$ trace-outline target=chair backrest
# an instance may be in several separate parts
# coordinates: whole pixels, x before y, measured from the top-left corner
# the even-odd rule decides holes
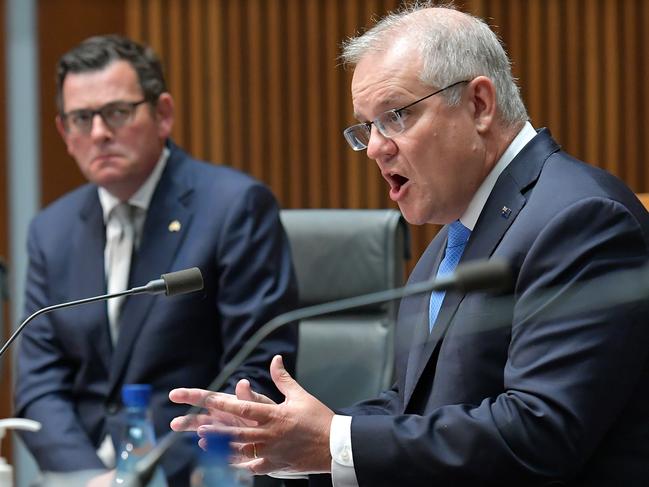
[[[298,280],[301,307],[327,302],[383,290],[404,285],[404,262],[409,256],[409,240],[407,226],[397,210],[282,210],[281,218],[289,238]],[[344,407],[371,397],[391,385],[393,370],[393,338],[398,302],[392,302],[327,316],[304,320],[300,324],[300,332],[297,371],[298,380],[311,393],[332,408]]]

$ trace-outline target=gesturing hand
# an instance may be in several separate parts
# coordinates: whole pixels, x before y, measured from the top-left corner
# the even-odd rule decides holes
[[[172,401],[203,405],[209,414],[185,421],[183,416],[172,421],[172,430],[196,429],[202,438],[210,432],[228,433],[233,437],[234,461],[258,474],[273,472],[293,473],[298,472],[329,472],[331,461],[329,449],[329,430],[334,413],[301,387],[284,368],[281,356],[275,356],[271,362],[270,371],[272,379],[286,399],[280,404],[275,404],[264,396],[254,393],[246,383],[238,383],[236,396],[193,389],[178,389],[169,393]]]

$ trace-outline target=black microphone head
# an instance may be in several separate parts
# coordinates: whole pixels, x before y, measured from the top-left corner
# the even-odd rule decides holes
[[[465,292],[477,290],[486,290],[504,292],[510,291],[513,284],[513,278],[510,264],[503,260],[494,259],[488,260],[471,261],[458,265],[453,275],[457,288]]]
[[[194,267],[189,269],[163,274],[161,277],[165,284],[166,289],[165,294],[168,296],[172,296],[189,293],[203,289],[204,284],[200,268]]]

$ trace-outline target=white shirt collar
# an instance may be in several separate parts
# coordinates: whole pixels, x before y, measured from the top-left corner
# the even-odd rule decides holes
[[[147,211],[152,197],[167,162],[170,152],[168,148],[164,147],[159,159],[151,173],[139,189],[129,198],[128,203],[141,209]],[[103,214],[104,222],[107,223],[109,215],[113,208],[119,204],[120,200],[103,187],[98,187],[98,194]]]
[[[494,187],[499,176],[526,144],[536,136],[536,132],[530,122],[526,122],[523,127],[504,152],[494,167],[490,172],[476,192],[460,220],[463,225],[473,231],[479,216],[488,198]]]

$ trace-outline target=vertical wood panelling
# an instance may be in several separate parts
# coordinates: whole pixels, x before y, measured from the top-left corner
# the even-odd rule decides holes
[[[286,63],[284,55],[286,51],[283,34],[285,30],[285,18],[281,13],[281,0],[268,0],[267,10],[268,18],[267,34],[264,41],[267,47],[266,56],[266,97],[265,102],[268,112],[265,130],[268,136],[268,153],[265,160],[270,172],[268,182],[278,196],[281,205],[286,206],[286,189],[289,184],[287,174],[284,169],[288,169],[286,145],[284,137],[286,133],[285,100],[286,96],[284,70]]]
[[[322,76],[322,67],[323,60],[320,52],[322,48],[321,33],[322,18],[320,13],[321,2],[305,2],[305,16],[303,20],[306,30],[306,39],[304,39],[306,49],[306,53],[320,53],[315,56],[307,55],[304,65],[305,75],[305,86],[309,88],[305,92],[305,104],[307,120],[322,119],[324,113],[322,100],[326,93],[321,86],[327,82]],[[321,171],[324,162],[322,157],[324,144],[323,137],[324,131],[318,129],[321,122],[310,126],[306,136],[307,150],[311,157],[307,157],[304,162],[307,168],[307,184],[308,192],[307,197],[308,207],[316,208],[323,205],[322,196],[323,192],[326,188],[326,182]]]
[[[620,7],[615,0],[604,0],[603,25],[603,59],[602,72],[603,86],[601,102],[604,109],[603,124],[604,135],[603,139],[605,143],[603,154],[602,165],[611,171],[623,177],[625,172],[621,166],[620,154],[621,148],[620,141],[622,135],[621,131],[620,116],[621,105],[617,96],[620,92],[620,82],[621,74],[619,62],[622,58],[619,40],[619,21],[618,12]]]
[[[269,184],[284,207],[336,207],[359,208],[393,206],[387,195],[387,187],[372,161],[346,147],[341,130],[354,121],[349,89],[352,73],[336,65],[341,40],[372,24],[370,19],[398,6],[400,0],[128,0],[126,12],[129,33],[155,46],[167,64],[170,89],[177,102],[176,140],[196,155],[241,168]],[[649,70],[644,47],[649,45],[649,4],[640,0],[467,0],[458,2],[462,9],[486,18],[506,44],[532,123],[537,127],[548,126],[562,145],[577,157],[604,168],[624,178],[635,191],[649,191],[649,172],[643,166],[649,151],[649,141],[643,124],[649,113],[649,98],[644,89]],[[414,255],[418,256],[437,229],[428,226],[413,229]]]
[[[545,89],[544,80],[547,67],[544,57],[546,39],[542,39],[543,25],[545,19],[542,18],[544,4],[544,0],[529,0],[528,5],[527,16],[524,20],[524,24],[527,26],[524,44],[526,47],[524,56],[529,59],[535,59],[536,61],[527,63],[527,68],[522,79],[526,86],[526,103],[530,114],[535,114],[536,118],[532,116],[532,122],[542,126],[545,125],[545,110],[547,99],[544,99]]]
[[[126,29],[130,36],[136,39],[143,39],[144,37],[143,29],[144,21],[144,9],[142,5],[143,0],[125,0],[126,24]]]
[[[649,93],[647,93],[646,84],[649,77],[649,62],[647,62],[647,46],[649,46],[649,5],[643,0],[639,0],[638,5],[641,11],[642,24],[640,30],[641,34],[639,43],[640,47],[635,46],[638,51],[638,56],[634,65],[625,67],[627,75],[634,75],[638,76],[638,84],[644,88],[635,93],[629,93],[627,96],[631,97],[636,103],[639,98],[641,100],[642,114],[639,125],[642,133],[638,140],[633,141],[634,144],[641,144],[642,150],[639,159],[636,163],[642,170],[643,177],[641,186],[635,190],[638,192],[645,192],[649,191],[649,170],[646,166],[649,162],[649,137],[647,137],[647,126],[649,126]]]
[[[593,0],[592,5],[598,5],[598,8],[588,8],[583,12],[585,19],[585,44],[598,54],[584,56],[585,66],[584,81],[582,85],[585,93],[584,108],[585,115],[584,120],[584,127],[589,137],[587,137],[584,152],[585,159],[598,166],[601,154],[600,145],[601,110],[603,101],[600,97],[601,72],[600,68],[601,54],[599,40],[601,33],[598,28],[598,24],[601,17],[601,6],[599,0]]]
[[[168,9],[163,7],[163,2],[166,6],[167,1],[162,0],[148,0],[148,9],[146,21],[147,27],[147,42],[159,53],[164,53],[163,44],[163,36],[167,36],[164,26],[168,17]]]
[[[631,95],[639,92],[643,86],[638,77],[624,75],[625,72],[638,64],[639,55],[646,55],[645,49],[640,49],[637,42],[640,38],[638,29],[640,14],[637,1],[624,2],[620,19],[622,33],[621,60],[620,70],[622,77],[621,92],[623,93],[621,129],[622,133],[622,138],[620,146],[620,168],[625,170],[624,179],[634,190],[640,187],[640,177],[637,161],[640,161],[640,153],[638,141],[640,137],[640,129],[642,121],[638,116],[638,106],[637,99]]]
[[[547,46],[543,46],[543,42],[537,38],[536,43],[544,53],[546,64],[545,89],[546,93],[544,97],[547,101],[547,105],[546,120],[552,120],[552,131],[557,134],[562,133],[563,130],[561,113],[565,105],[563,101],[561,86],[562,79],[561,77],[562,67],[560,54],[563,48],[564,40],[564,33],[561,27],[561,14],[560,7],[564,0],[546,0],[547,10]]]
[[[327,81],[324,92],[327,101],[325,105],[326,111],[322,119],[322,129],[325,142],[323,149],[323,161],[327,183],[327,191],[324,197],[324,207],[343,206],[341,181],[346,170],[343,166],[344,157],[342,144],[331,144],[330,142],[342,136],[342,129],[345,125],[345,109],[346,91],[342,84],[342,76],[333,76],[329,73],[337,71],[339,51],[337,47],[343,37],[340,19],[341,0],[333,0],[324,12],[324,71],[323,76]]]
[[[311,53],[308,57],[302,48],[305,41],[303,25],[304,16],[303,12],[304,0],[287,0],[286,4],[287,24],[287,53],[288,75],[286,91],[289,94],[285,100],[288,111],[286,118],[286,129],[289,137],[287,141],[289,150],[287,163],[290,168],[290,177],[288,183],[288,200],[290,207],[308,207],[307,201],[305,197],[307,185],[305,178],[307,172],[308,158],[312,155],[305,142],[306,136],[306,127],[310,120],[317,124],[315,116],[313,119],[305,117],[302,108],[307,102],[303,95],[308,91],[303,89],[303,73],[308,63],[316,62],[314,57],[319,54]],[[309,87],[308,92],[319,91],[319,86]]]
[[[567,103],[563,106],[566,130],[561,133],[565,149],[575,154],[583,154],[583,130],[577,130],[583,124],[585,81],[583,77],[583,62],[577,62],[583,55],[582,47],[583,40],[581,0],[569,1],[564,6],[566,13],[566,25],[570,27],[571,35],[566,35],[565,52],[563,63],[565,85],[561,86]]]
[[[188,112],[184,117],[189,119],[189,144],[195,157],[206,158],[205,130],[207,117],[205,107],[209,105],[210,89],[205,83],[207,75],[205,59],[207,55],[203,19],[206,14],[202,0],[189,0],[187,4],[188,12],[188,24],[193,27],[187,30],[188,44],[186,55],[189,66],[189,83]]]
[[[207,69],[207,89],[209,93],[208,118],[205,131],[209,144],[208,158],[218,163],[226,162],[225,151],[225,140],[229,127],[224,99],[226,95],[226,85],[224,79],[228,75],[223,69],[225,62],[224,49],[224,15],[223,0],[211,1],[207,3],[207,43],[204,61]]]
[[[245,127],[246,122],[244,118],[249,101],[245,90],[248,78],[245,60],[249,54],[243,41],[245,35],[243,18],[245,13],[246,2],[227,1],[228,10],[227,37],[228,62],[226,69],[229,78],[228,89],[228,104],[227,115],[230,123],[229,140],[229,151],[227,163],[246,171],[249,165],[247,158],[247,137],[249,130]]]
[[[177,20],[181,18],[185,3],[184,0],[170,0],[167,10],[167,15],[176,21],[169,22],[166,34],[168,38],[168,51],[161,50],[162,46],[158,47],[158,52],[166,69],[166,78],[169,90],[173,95],[175,102],[175,118],[172,136],[175,142],[185,147],[189,141],[185,134],[187,104],[185,85],[188,81],[185,72],[188,68],[186,57],[186,49],[184,42],[183,30],[187,27]],[[141,39],[145,41],[153,45],[149,39]]]
[[[266,76],[264,76],[265,68],[266,47],[263,37],[265,26],[263,19],[265,15],[265,0],[249,0],[248,5],[247,26],[247,53],[246,58],[248,65],[247,69],[248,77],[248,96],[249,104],[245,122],[249,129],[246,141],[250,148],[249,156],[250,160],[250,172],[256,175],[263,180],[267,178],[267,166],[266,155],[268,151],[266,126],[267,113],[266,98],[264,94]]]

